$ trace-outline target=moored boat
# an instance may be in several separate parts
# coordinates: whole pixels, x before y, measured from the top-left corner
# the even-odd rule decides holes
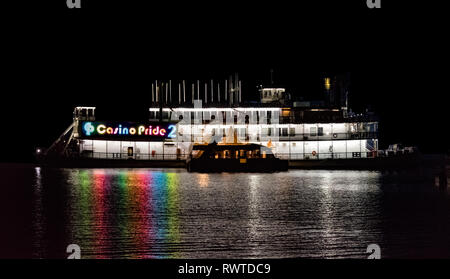
[[[188,171],[193,172],[261,172],[288,171],[288,161],[279,159],[275,157],[270,148],[258,144],[236,143],[217,143],[204,144],[194,144],[192,150],[191,154],[186,163]]]

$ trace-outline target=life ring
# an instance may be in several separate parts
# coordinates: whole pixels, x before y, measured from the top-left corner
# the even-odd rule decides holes
[[[337,134],[335,133],[333,133],[333,138],[337,138]]]
[[[315,156],[316,155],[316,151],[312,151],[312,155]]]

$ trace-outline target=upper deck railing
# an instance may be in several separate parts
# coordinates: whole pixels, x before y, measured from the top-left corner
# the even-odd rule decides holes
[[[378,116],[372,113],[356,114],[348,114],[341,110],[337,109],[315,109],[274,107],[273,106],[233,107],[216,107],[212,106],[196,108],[188,107],[177,107],[171,108],[165,107],[162,111],[162,118],[165,120],[179,120],[184,119],[184,123],[210,124],[214,114],[217,123],[217,117],[221,118],[224,124],[230,124],[230,122],[245,124],[291,124],[314,123],[344,123],[367,122],[378,122]],[[159,119],[159,109],[155,108],[150,108],[150,119]]]

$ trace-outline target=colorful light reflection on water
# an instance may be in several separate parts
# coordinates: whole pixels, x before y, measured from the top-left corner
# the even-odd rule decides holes
[[[32,256],[39,258],[65,258],[67,244],[80,245],[82,258],[278,258],[295,257],[318,258],[366,258],[367,244],[376,243],[383,249],[383,257],[449,257],[450,196],[407,173],[403,175],[366,171],[291,170],[283,173],[243,173],[197,174],[178,169],[61,169],[37,168],[29,170],[34,186],[29,200],[32,205]],[[24,177],[21,188],[29,189],[28,178]],[[18,236],[15,245],[23,239]]]
[[[174,173],[133,170],[78,170],[71,172],[70,183],[70,208],[67,212],[69,221],[70,237],[72,242],[83,248],[83,258],[166,258],[177,257],[176,248],[179,242],[178,221],[178,174]]]

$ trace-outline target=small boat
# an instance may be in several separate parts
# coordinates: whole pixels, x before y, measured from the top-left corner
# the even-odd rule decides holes
[[[288,161],[276,158],[270,148],[262,145],[251,143],[218,143],[214,142],[207,144],[202,144],[198,143],[193,145],[189,157],[186,162],[188,172],[263,172],[288,171]]]

